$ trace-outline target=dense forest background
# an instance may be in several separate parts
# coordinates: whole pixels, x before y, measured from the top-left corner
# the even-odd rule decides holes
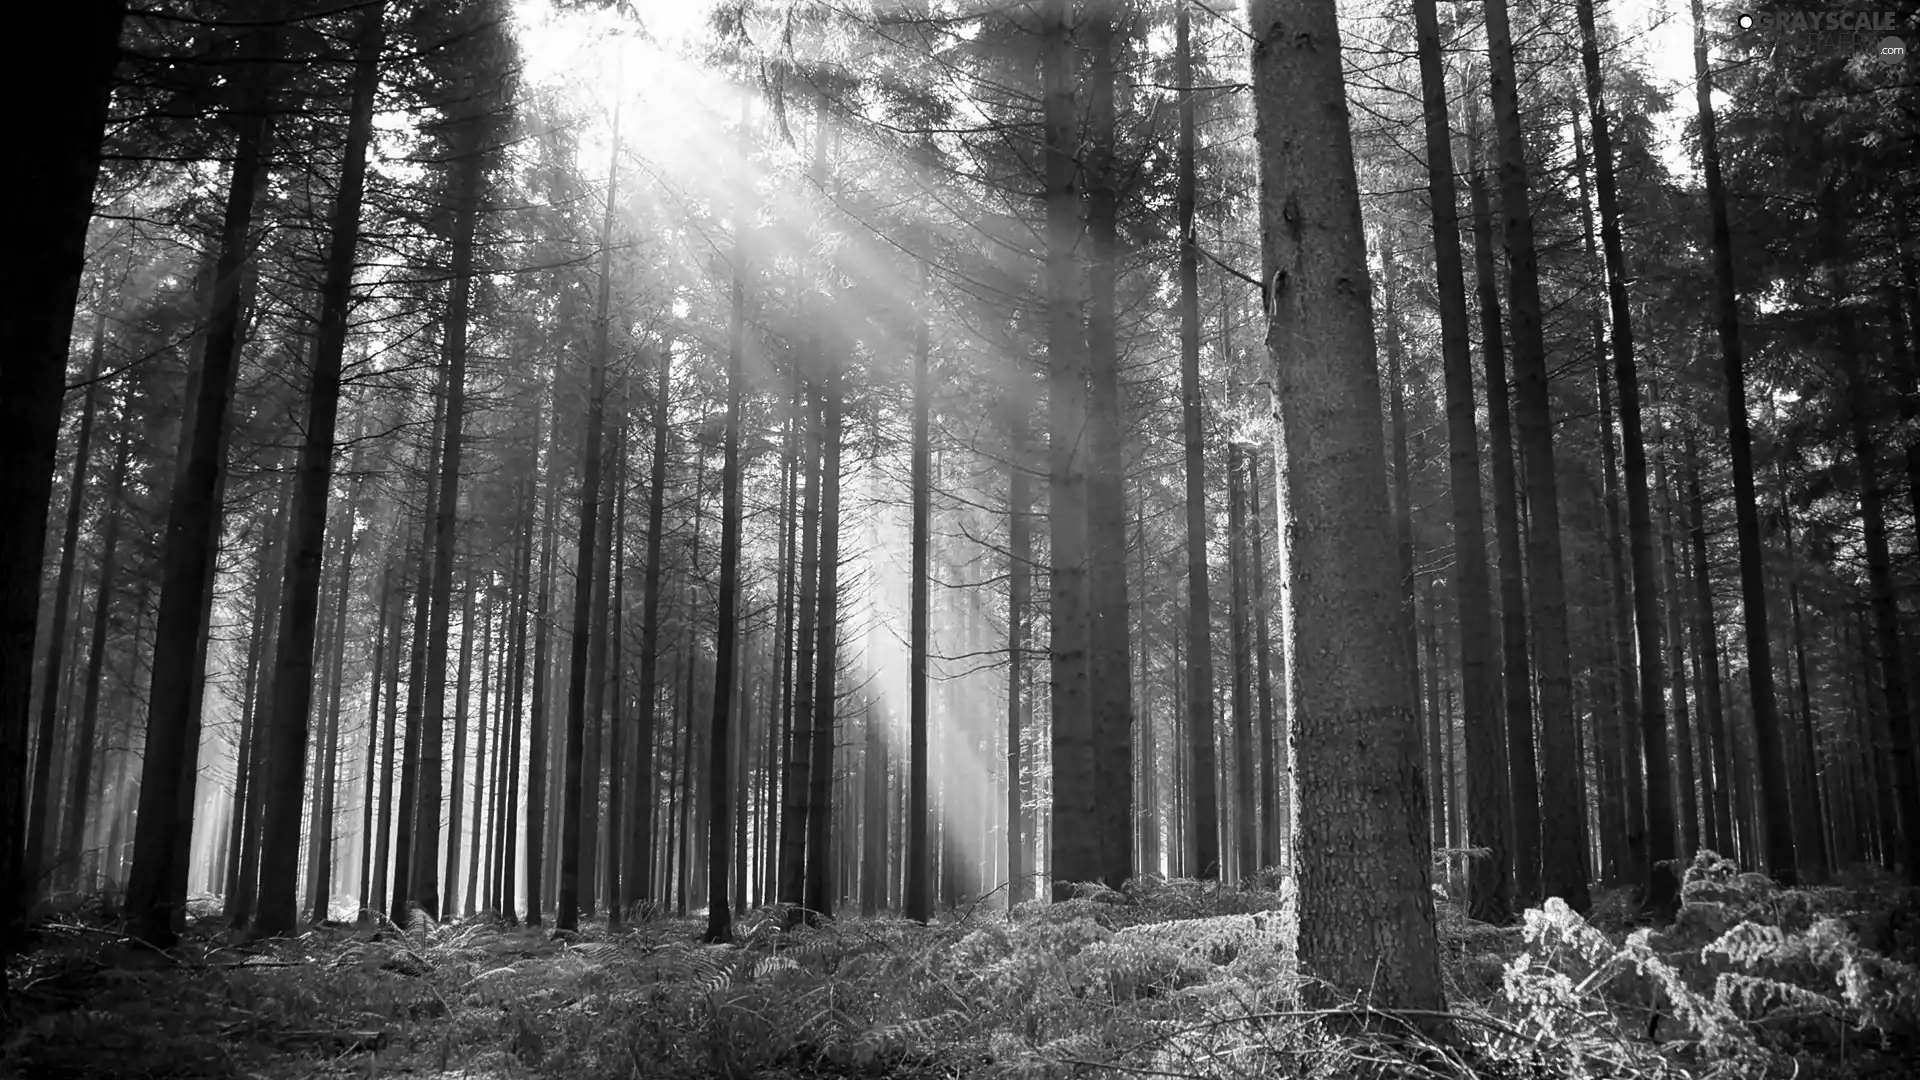
[[[1871,11],[1817,2],[1752,14],[1717,2],[1201,0],[694,4],[580,0],[73,0],[39,16],[47,70],[8,161],[0,422],[0,953],[20,994],[63,925],[101,927],[141,950],[413,933],[466,925],[555,927],[562,948],[675,926],[719,946],[876,927],[967,925],[984,911],[1057,928],[1139,904],[1276,939],[1306,1012],[1360,997],[1444,1047],[1464,1005],[1457,957],[1557,940],[1581,999],[1629,969],[1686,1025],[1717,1068],[1770,1068],[1782,1014],[1897,1039],[1920,1000],[1911,909],[1920,872],[1914,671],[1920,671],[1920,298],[1912,4]],[[1547,992],[1509,969],[1506,992],[1538,1016]],[[1006,957],[1057,946],[1000,931]],[[933,1029],[882,1038],[889,1058]]]

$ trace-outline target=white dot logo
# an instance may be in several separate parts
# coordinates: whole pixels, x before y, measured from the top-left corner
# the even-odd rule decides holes
[[[1737,23],[1741,29],[1750,29],[1754,26],[1755,20],[1753,15],[1744,13],[1738,16]]]
[[[1882,39],[1878,47],[1878,54],[1883,63],[1890,65],[1900,63],[1906,59],[1906,47],[1902,39],[1893,36],[1889,36]]]

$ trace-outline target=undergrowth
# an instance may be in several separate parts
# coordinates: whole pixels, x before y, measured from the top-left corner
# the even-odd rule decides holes
[[[1121,892],[1089,886],[1068,902],[960,910],[925,926],[886,915],[782,931],[787,911],[761,908],[738,920],[734,945],[700,946],[694,920],[648,919],[611,934],[600,923],[568,936],[509,926],[495,918],[372,929],[325,927],[291,940],[249,947],[227,943],[209,912],[171,953],[139,949],[96,911],[48,919],[36,950],[14,963],[0,1073],[46,1080],[410,1075],[416,1077],[955,1077],[1033,1080],[1086,1076],[1263,1077],[1854,1077],[1910,1075],[1920,1017],[1913,894],[1876,881],[1788,890],[1705,853],[1686,870],[1681,915],[1668,928],[1634,927],[1625,895],[1601,891],[1587,919],[1552,899],[1511,928],[1473,922],[1450,900],[1436,904],[1449,1011],[1424,1017],[1306,1006],[1291,947],[1296,929],[1290,886],[1243,888],[1145,878]]]

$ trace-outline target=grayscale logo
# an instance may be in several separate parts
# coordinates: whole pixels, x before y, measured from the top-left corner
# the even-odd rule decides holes
[[[1871,54],[1890,66],[1906,61],[1906,46],[1903,39],[1893,32],[1900,27],[1900,16],[1891,12],[1765,10],[1742,13],[1736,17],[1736,26],[1748,37],[1760,37],[1785,44],[1812,48],[1825,53]]]

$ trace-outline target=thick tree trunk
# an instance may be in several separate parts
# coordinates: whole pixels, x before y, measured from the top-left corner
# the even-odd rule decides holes
[[[9,242],[33,256],[8,259],[0,293],[9,299],[0,323],[0,453],[0,529],[0,761],[23,762],[26,757],[43,556],[75,304],[86,257],[87,232],[124,8],[122,0],[83,0],[35,12],[36,98],[16,119],[0,180],[0,205]],[[0,767],[0,993],[6,990],[5,960],[18,949],[35,868],[25,863],[20,841],[27,813],[24,769]]]
[[[244,52],[258,59],[243,78],[236,113],[238,135],[228,189],[212,307],[184,461],[169,501],[147,725],[126,906],[135,936],[163,949],[177,940],[176,921],[182,915],[173,882],[184,877],[184,856],[192,820],[182,820],[180,805],[192,806],[192,791],[182,781],[191,777],[198,748],[199,718],[194,708],[205,672],[193,663],[204,637],[217,533],[229,411],[239,364],[239,342],[252,238],[253,212],[264,185],[274,118],[271,100],[279,42],[275,28],[250,33]]]
[[[782,903],[800,905],[805,901],[806,808],[809,795],[814,696],[818,549],[822,476],[820,469],[821,422],[818,396],[809,378],[802,454],[805,477],[801,531],[801,548],[794,714],[784,767],[783,804],[780,834],[780,868],[776,898]]]
[[[927,310],[928,272],[923,262],[919,317],[916,324],[913,397],[912,502],[910,589],[909,745],[906,791],[906,861],[903,891],[905,916],[924,924],[932,919],[929,756],[928,676],[931,484],[929,452],[930,346]],[[808,470],[814,459],[809,445]]]
[[[1187,587],[1185,724],[1192,769],[1188,800],[1192,818],[1186,829],[1194,846],[1195,864],[1185,871],[1207,881],[1220,875],[1213,700],[1211,613],[1206,545],[1207,523],[1205,457],[1199,365],[1200,325],[1197,280],[1195,117],[1189,7],[1183,0],[1178,10],[1176,72],[1179,100],[1180,132],[1177,150],[1181,367],[1186,516]]]
[[[1417,713],[1392,546],[1364,241],[1334,6],[1325,0],[1255,0],[1249,12],[1255,44],[1252,65],[1262,184],[1261,217],[1270,292],[1267,344],[1274,361],[1282,444],[1282,518],[1288,570],[1287,620],[1289,699],[1294,714],[1293,765],[1299,789],[1299,962],[1337,997],[1364,992],[1381,1008],[1438,1009],[1442,1001],[1424,820]]]
[[[608,661],[609,739],[607,778],[607,846],[604,872],[603,901],[611,930],[620,927],[623,911],[623,873],[631,875],[633,871],[624,861],[626,808],[623,804],[625,789],[626,718],[623,703],[623,651],[626,494],[631,407],[630,376],[623,374],[615,461],[613,465],[613,522],[608,558],[611,593],[605,641],[610,654]]]

